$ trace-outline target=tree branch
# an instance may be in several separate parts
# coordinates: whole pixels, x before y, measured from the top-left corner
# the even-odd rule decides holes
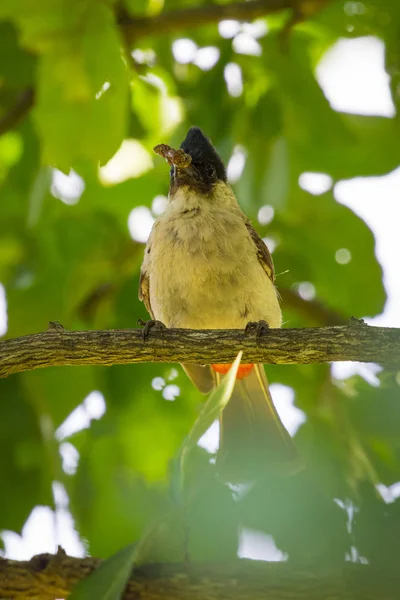
[[[168,564],[150,565],[134,569],[123,596],[124,600],[197,600],[217,598],[221,600],[323,600],[353,600],[358,597],[367,600],[391,600],[398,595],[399,576],[394,579],[384,572],[377,572],[373,567],[347,563],[336,569],[332,568],[319,571],[308,569],[297,569],[288,563],[272,563],[244,560],[230,563],[202,564]],[[0,597],[16,600],[53,600],[57,598],[66,598],[77,581],[85,577],[101,563],[100,559],[90,558],[79,559],[67,556],[62,550],[54,556],[47,554],[35,556],[29,561],[22,562],[0,559]]]
[[[9,112],[4,115],[0,120],[0,136],[16,126],[17,126],[34,105],[34,92],[33,88],[28,88],[21,93],[12,107]]]
[[[146,36],[165,32],[172,33],[180,30],[198,27],[204,25],[218,22],[222,20],[231,19],[247,21],[270,14],[289,9],[300,10],[304,16],[310,16],[325,6],[330,0],[250,0],[246,2],[234,2],[230,4],[209,4],[172,11],[162,13],[152,17],[138,17],[122,16],[118,22],[127,40],[133,42]]]
[[[143,340],[143,331],[138,329],[87,331],[68,331],[58,324],[54,324],[45,332],[7,340],[0,342],[0,377],[6,377],[15,373],[53,366],[80,365],[109,365],[145,362],[179,362],[204,364],[231,363],[239,350],[243,350],[243,361],[247,363],[304,364],[344,361],[377,362],[381,364],[394,365],[400,363],[400,329],[368,326],[354,319],[349,325],[320,328],[288,329],[270,329],[266,335],[257,339],[252,335],[246,335],[243,330],[218,330],[156,329],[150,330],[147,340]]]

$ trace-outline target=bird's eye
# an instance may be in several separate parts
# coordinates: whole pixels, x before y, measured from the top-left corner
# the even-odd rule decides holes
[[[213,164],[207,164],[205,167],[205,172],[207,176],[207,178],[212,179],[214,179],[216,176],[216,170]]]

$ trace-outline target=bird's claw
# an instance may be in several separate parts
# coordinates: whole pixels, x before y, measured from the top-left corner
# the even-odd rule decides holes
[[[146,341],[151,330],[154,330],[159,331],[166,328],[165,324],[164,324],[160,321],[156,320],[152,320],[144,321],[142,319],[138,319],[137,324],[144,328],[142,330],[142,335],[143,341]]]
[[[254,335],[254,333],[257,339],[261,337],[267,333],[269,329],[269,324],[264,320],[259,320],[261,321],[251,322],[247,323],[246,327],[245,328],[245,335]]]

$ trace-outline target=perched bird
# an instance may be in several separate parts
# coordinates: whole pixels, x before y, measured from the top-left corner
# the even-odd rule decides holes
[[[199,329],[220,329],[245,328],[250,323],[256,324],[256,329],[281,326],[281,311],[274,282],[274,269],[271,255],[249,220],[241,210],[233,192],[228,183],[225,166],[210,141],[198,127],[191,127],[179,151],[184,158],[171,163],[169,201],[166,210],[154,223],[147,245],[141,270],[139,297],[143,301],[152,319],[160,321],[168,327]],[[271,469],[291,468],[298,458],[296,447],[277,414],[270,393],[263,365],[241,365],[232,397],[222,413],[220,421],[220,445],[217,457],[217,468],[224,479],[234,482],[245,481],[256,478]],[[226,365],[188,365],[182,365],[188,375],[201,392],[208,393],[217,385],[222,373],[227,371]]]

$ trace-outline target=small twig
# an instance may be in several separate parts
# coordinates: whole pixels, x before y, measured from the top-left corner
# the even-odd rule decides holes
[[[33,88],[28,88],[21,93],[16,102],[9,111],[0,121],[0,135],[2,135],[19,124],[24,117],[34,105],[34,92]]]
[[[7,340],[0,342],[0,377],[6,377],[15,373],[53,366],[82,365],[109,365],[146,362],[174,362],[202,364],[232,363],[239,350],[243,350],[243,362],[248,363],[299,364],[322,363],[336,361],[376,362],[381,364],[396,365],[400,364],[400,329],[349,325],[342,326],[296,329],[269,329],[265,335],[259,338],[246,335],[243,330],[220,330],[150,329],[144,342],[142,329],[87,331],[70,331],[52,327],[45,332]]]
[[[222,20],[231,19],[249,21],[270,14],[289,9],[298,8],[300,0],[250,0],[246,2],[235,2],[228,4],[209,4],[172,11],[162,13],[152,17],[128,17],[124,15],[119,18],[118,22],[126,37],[131,43],[146,36],[166,32],[171,33],[212,23],[216,23]],[[309,16],[322,8],[332,0],[303,0],[300,4],[306,6],[303,12]]]

